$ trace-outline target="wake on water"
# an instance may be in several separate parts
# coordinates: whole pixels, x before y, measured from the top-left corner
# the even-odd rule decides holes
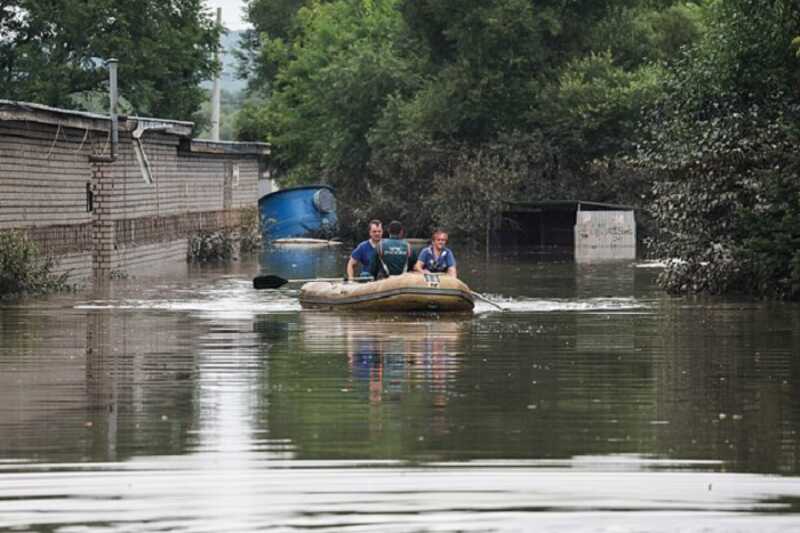
[[[173,291],[174,297],[164,298],[162,292],[156,291],[153,298],[128,298],[92,300],[75,305],[75,309],[112,309],[157,310],[207,314],[212,314],[216,317],[246,318],[258,315],[301,311],[301,307],[297,299],[297,289],[254,291],[248,282],[237,280],[226,280],[221,286],[201,290],[185,291]],[[632,297],[605,297],[565,299],[517,298],[508,298],[501,295],[483,294],[505,312],[518,313],[573,312],[618,312],[647,310],[649,304]],[[474,314],[501,312],[498,308],[489,303],[476,298]],[[192,295],[187,299],[187,293]]]

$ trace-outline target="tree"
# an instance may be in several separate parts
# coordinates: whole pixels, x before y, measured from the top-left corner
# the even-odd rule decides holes
[[[366,136],[391,94],[401,89],[409,74],[394,50],[394,40],[401,20],[394,14],[392,1],[337,1],[302,9],[298,15],[303,34],[292,45],[285,64],[275,79],[271,96],[261,113],[268,140],[282,149],[276,151],[276,159],[286,172],[283,181],[287,183],[324,179],[337,186],[349,186],[349,179],[368,175],[369,148]]]
[[[324,180],[336,186],[344,213],[363,223],[369,217],[366,211],[390,213],[392,218],[412,217],[422,228],[432,222],[432,214],[422,209],[434,177],[441,182],[452,172],[477,174],[472,163],[459,163],[459,151],[475,154],[490,146],[492,154],[504,143],[503,153],[522,148],[531,152],[517,194],[548,194],[614,201],[613,195],[622,190],[637,200],[644,183],[632,168],[624,168],[624,186],[618,186],[621,155],[634,144],[635,128],[643,110],[660,92],[661,67],[656,64],[696,38],[702,13],[671,0],[535,0],[342,0],[308,3],[271,0],[252,0],[250,6],[271,7],[279,17],[272,28],[265,23],[258,42],[258,90],[266,103],[251,105],[239,115],[239,135],[272,142],[279,179],[287,184]],[[643,37],[627,40],[618,36],[631,33]]]
[[[433,213],[436,223],[450,229],[453,234],[479,241],[478,236],[483,236],[486,253],[489,253],[491,232],[499,226],[501,215],[508,202],[519,190],[526,177],[529,162],[528,153],[509,149],[509,143],[482,145],[476,152],[465,149],[454,150],[449,166],[434,176],[433,185],[423,204],[427,210]]]
[[[800,298],[800,183],[797,178],[800,161],[796,148],[800,142],[800,98],[796,90],[800,82],[800,65],[789,44],[800,31],[800,5],[790,0],[729,0],[712,4],[709,30],[700,43],[672,68],[666,84],[666,92],[652,112],[639,160],[656,177],[652,208],[662,232],[654,250],[660,255],[674,259],[661,278],[662,285],[671,292],[698,292],[721,293],[740,290],[761,296]]]
[[[279,68],[286,58],[286,51],[291,42],[302,33],[302,26],[297,21],[297,14],[302,7],[313,7],[313,0],[245,0],[245,16],[252,28],[242,32],[239,49],[237,50],[238,74],[240,78],[248,81],[248,90],[251,94],[258,93],[265,95],[271,90],[271,86]],[[331,0],[316,0],[316,3],[324,3]]]
[[[7,98],[70,108],[76,107],[76,96],[104,89],[107,77],[103,60],[113,57],[120,59],[119,80],[120,94],[128,100],[137,114],[184,120],[191,120],[205,97],[198,83],[211,77],[217,67],[213,57],[219,42],[220,30],[203,7],[202,0],[88,0],[81,2],[53,2],[45,0],[6,0],[0,6],[0,92]]]

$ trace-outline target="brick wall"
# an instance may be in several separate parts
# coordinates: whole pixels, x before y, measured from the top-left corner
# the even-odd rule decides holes
[[[26,232],[45,252],[59,258],[62,269],[72,270],[75,277],[101,277],[156,261],[185,260],[188,237],[198,230],[217,230],[238,225],[242,209],[257,207],[258,179],[265,166],[267,147],[259,143],[229,143],[191,140],[192,123],[133,118],[121,122],[115,161],[108,160],[110,121],[107,117],[0,100],[0,231],[15,229]]]
[[[77,225],[91,223],[92,217],[86,206],[86,187],[91,175],[88,159],[99,132],[85,132],[73,127],[15,121],[0,121],[0,229],[25,228],[47,225]]]

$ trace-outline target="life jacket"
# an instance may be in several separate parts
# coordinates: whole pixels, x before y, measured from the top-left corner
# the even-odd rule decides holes
[[[384,277],[402,274],[406,272],[408,268],[408,259],[410,250],[410,246],[406,240],[402,239],[388,238],[390,239],[382,239],[380,243],[376,246],[376,252],[379,263]]]
[[[446,272],[448,268],[445,259],[451,252],[446,248],[443,249],[440,255],[436,258],[433,245],[426,247],[430,254],[430,258],[424,266],[429,272],[437,273]]]

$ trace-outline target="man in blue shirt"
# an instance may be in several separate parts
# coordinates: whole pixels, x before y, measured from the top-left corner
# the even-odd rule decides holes
[[[445,273],[450,276],[457,277],[456,260],[451,250],[445,246],[448,240],[448,235],[443,229],[436,229],[433,233],[431,241],[431,245],[425,248],[420,252],[414,270],[425,273]]]
[[[369,265],[375,252],[375,248],[380,241],[383,235],[383,230],[381,220],[374,219],[369,222],[369,239],[362,242],[353,250],[346,266],[347,279],[355,279],[356,266],[361,265],[357,275],[369,275]]]

